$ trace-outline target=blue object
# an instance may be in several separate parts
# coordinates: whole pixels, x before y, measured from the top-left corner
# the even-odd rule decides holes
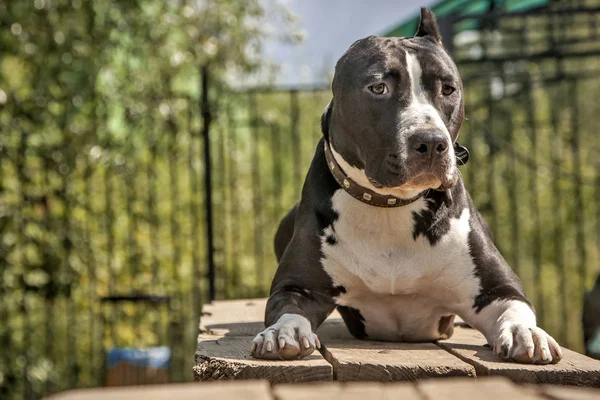
[[[165,346],[140,349],[128,347],[126,348],[113,348],[107,352],[107,368],[110,369],[115,367],[120,361],[139,366],[146,366],[158,369],[161,368],[169,368],[171,355],[171,349]]]

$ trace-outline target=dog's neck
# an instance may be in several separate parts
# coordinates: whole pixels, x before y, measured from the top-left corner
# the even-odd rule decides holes
[[[340,186],[351,195],[359,200],[371,205],[382,207],[397,207],[409,204],[421,197],[427,191],[423,190],[417,190],[394,188],[377,188],[369,181],[364,170],[353,167],[325,140],[324,143],[327,162],[329,169]]]

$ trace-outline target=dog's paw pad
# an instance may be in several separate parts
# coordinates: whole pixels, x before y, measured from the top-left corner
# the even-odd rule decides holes
[[[277,322],[260,333],[254,339],[251,348],[252,357],[264,359],[296,359],[305,357],[311,354],[315,348],[320,347],[320,343],[316,334],[312,333],[310,322],[305,318],[299,315],[291,314],[284,314]]]
[[[557,363],[562,358],[562,352],[560,347],[556,341],[542,329],[537,327],[530,328],[523,325],[513,325],[502,330],[500,334],[493,344],[493,352],[499,356],[502,360],[510,360],[522,363],[544,364]]]

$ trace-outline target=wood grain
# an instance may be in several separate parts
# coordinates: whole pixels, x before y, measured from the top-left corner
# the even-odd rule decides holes
[[[333,364],[336,374],[336,379],[340,381],[378,381],[382,382],[401,381],[414,381],[418,379],[453,376],[475,376],[475,369],[432,343],[396,343],[353,340],[335,341],[327,345],[325,358]]]
[[[535,393],[512,383],[509,379],[501,377],[486,377],[474,380],[470,379],[458,378],[439,380],[431,380],[418,383],[419,390],[427,399],[438,400],[473,399],[498,400],[516,399],[521,400],[539,400],[545,398]]]
[[[343,400],[364,400],[368,399],[373,400],[396,400],[400,399],[407,400],[427,400],[418,391],[415,385],[411,383],[390,383],[368,382],[350,382],[343,385]]]
[[[530,386],[530,389],[534,390],[545,395],[546,398],[554,400],[600,400],[600,390],[596,389],[580,387],[573,387],[553,385],[539,385],[537,386]]]
[[[198,347],[196,353],[196,364],[193,368],[195,379],[201,381],[250,379],[265,379],[272,383],[295,383],[319,381],[329,381],[333,379],[333,367],[323,359],[318,352],[302,360],[278,361],[271,361],[255,359],[250,356],[250,349],[252,337],[248,336],[244,337],[203,335],[198,336]]]
[[[216,301],[204,305],[202,309],[202,315],[200,319],[200,333],[207,333],[217,335],[232,335],[234,336],[255,335],[264,329],[264,315],[267,298],[259,299],[234,300],[224,301]]]
[[[494,355],[490,347],[485,346],[487,342],[483,335],[477,331],[469,328],[455,327],[454,335],[450,339],[438,342],[439,346],[451,352],[475,367],[478,376],[493,375],[505,376],[518,383],[540,383],[600,387],[600,361],[592,359],[576,352],[563,348],[563,358],[558,364],[546,365],[535,365],[504,362]]]
[[[246,382],[229,382],[225,385],[221,383],[211,383],[200,385],[195,383],[162,385],[136,386],[124,388],[105,388],[73,390],[45,397],[49,400],[130,400],[134,399],[155,400],[193,400],[204,399],[237,400],[243,399],[252,400],[272,400],[271,389],[267,381],[248,381]]]
[[[343,390],[341,385],[337,382],[331,383],[319,383],[308,385],[278,385],[273,387],[272,393],[277,400],[326,400],[341,399]]]
[[[386,384],[373,382],[350,383],[346,384],[339,383],[335,383],[303,385],[302,386],[292,385],[278,385],[273,388],[273,394],[276,399],[281,400],[332,400],[336,399],[353,400],[363,400],[367,399],[380,400],[395,400],[399,399],[408,400],[426,400],[419,393],[414,385],[407,383]]]

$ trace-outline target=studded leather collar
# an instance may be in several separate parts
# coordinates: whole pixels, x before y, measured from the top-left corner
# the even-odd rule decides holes
[[[412,203],[422,197],[428,191],[424,191],[414,197],[407,199],[400,198],[392,195],[386,195],[380,194],[357,183],[350,178],[346,174],[339,165],[332,154],[330,146],[327,140],[324,140],[324,147],[327,164],[330,171],[338,184],[342,188],[349,194],[355,198],[367,204],[379,207],[387,207],[387,208],[404,206]],[[469,158],[469,153],[466,147],[462,146],[456,141],[454,147],[458,165],[465,165]],[[451,203],[451,195],[447,192],[448,202]]]

